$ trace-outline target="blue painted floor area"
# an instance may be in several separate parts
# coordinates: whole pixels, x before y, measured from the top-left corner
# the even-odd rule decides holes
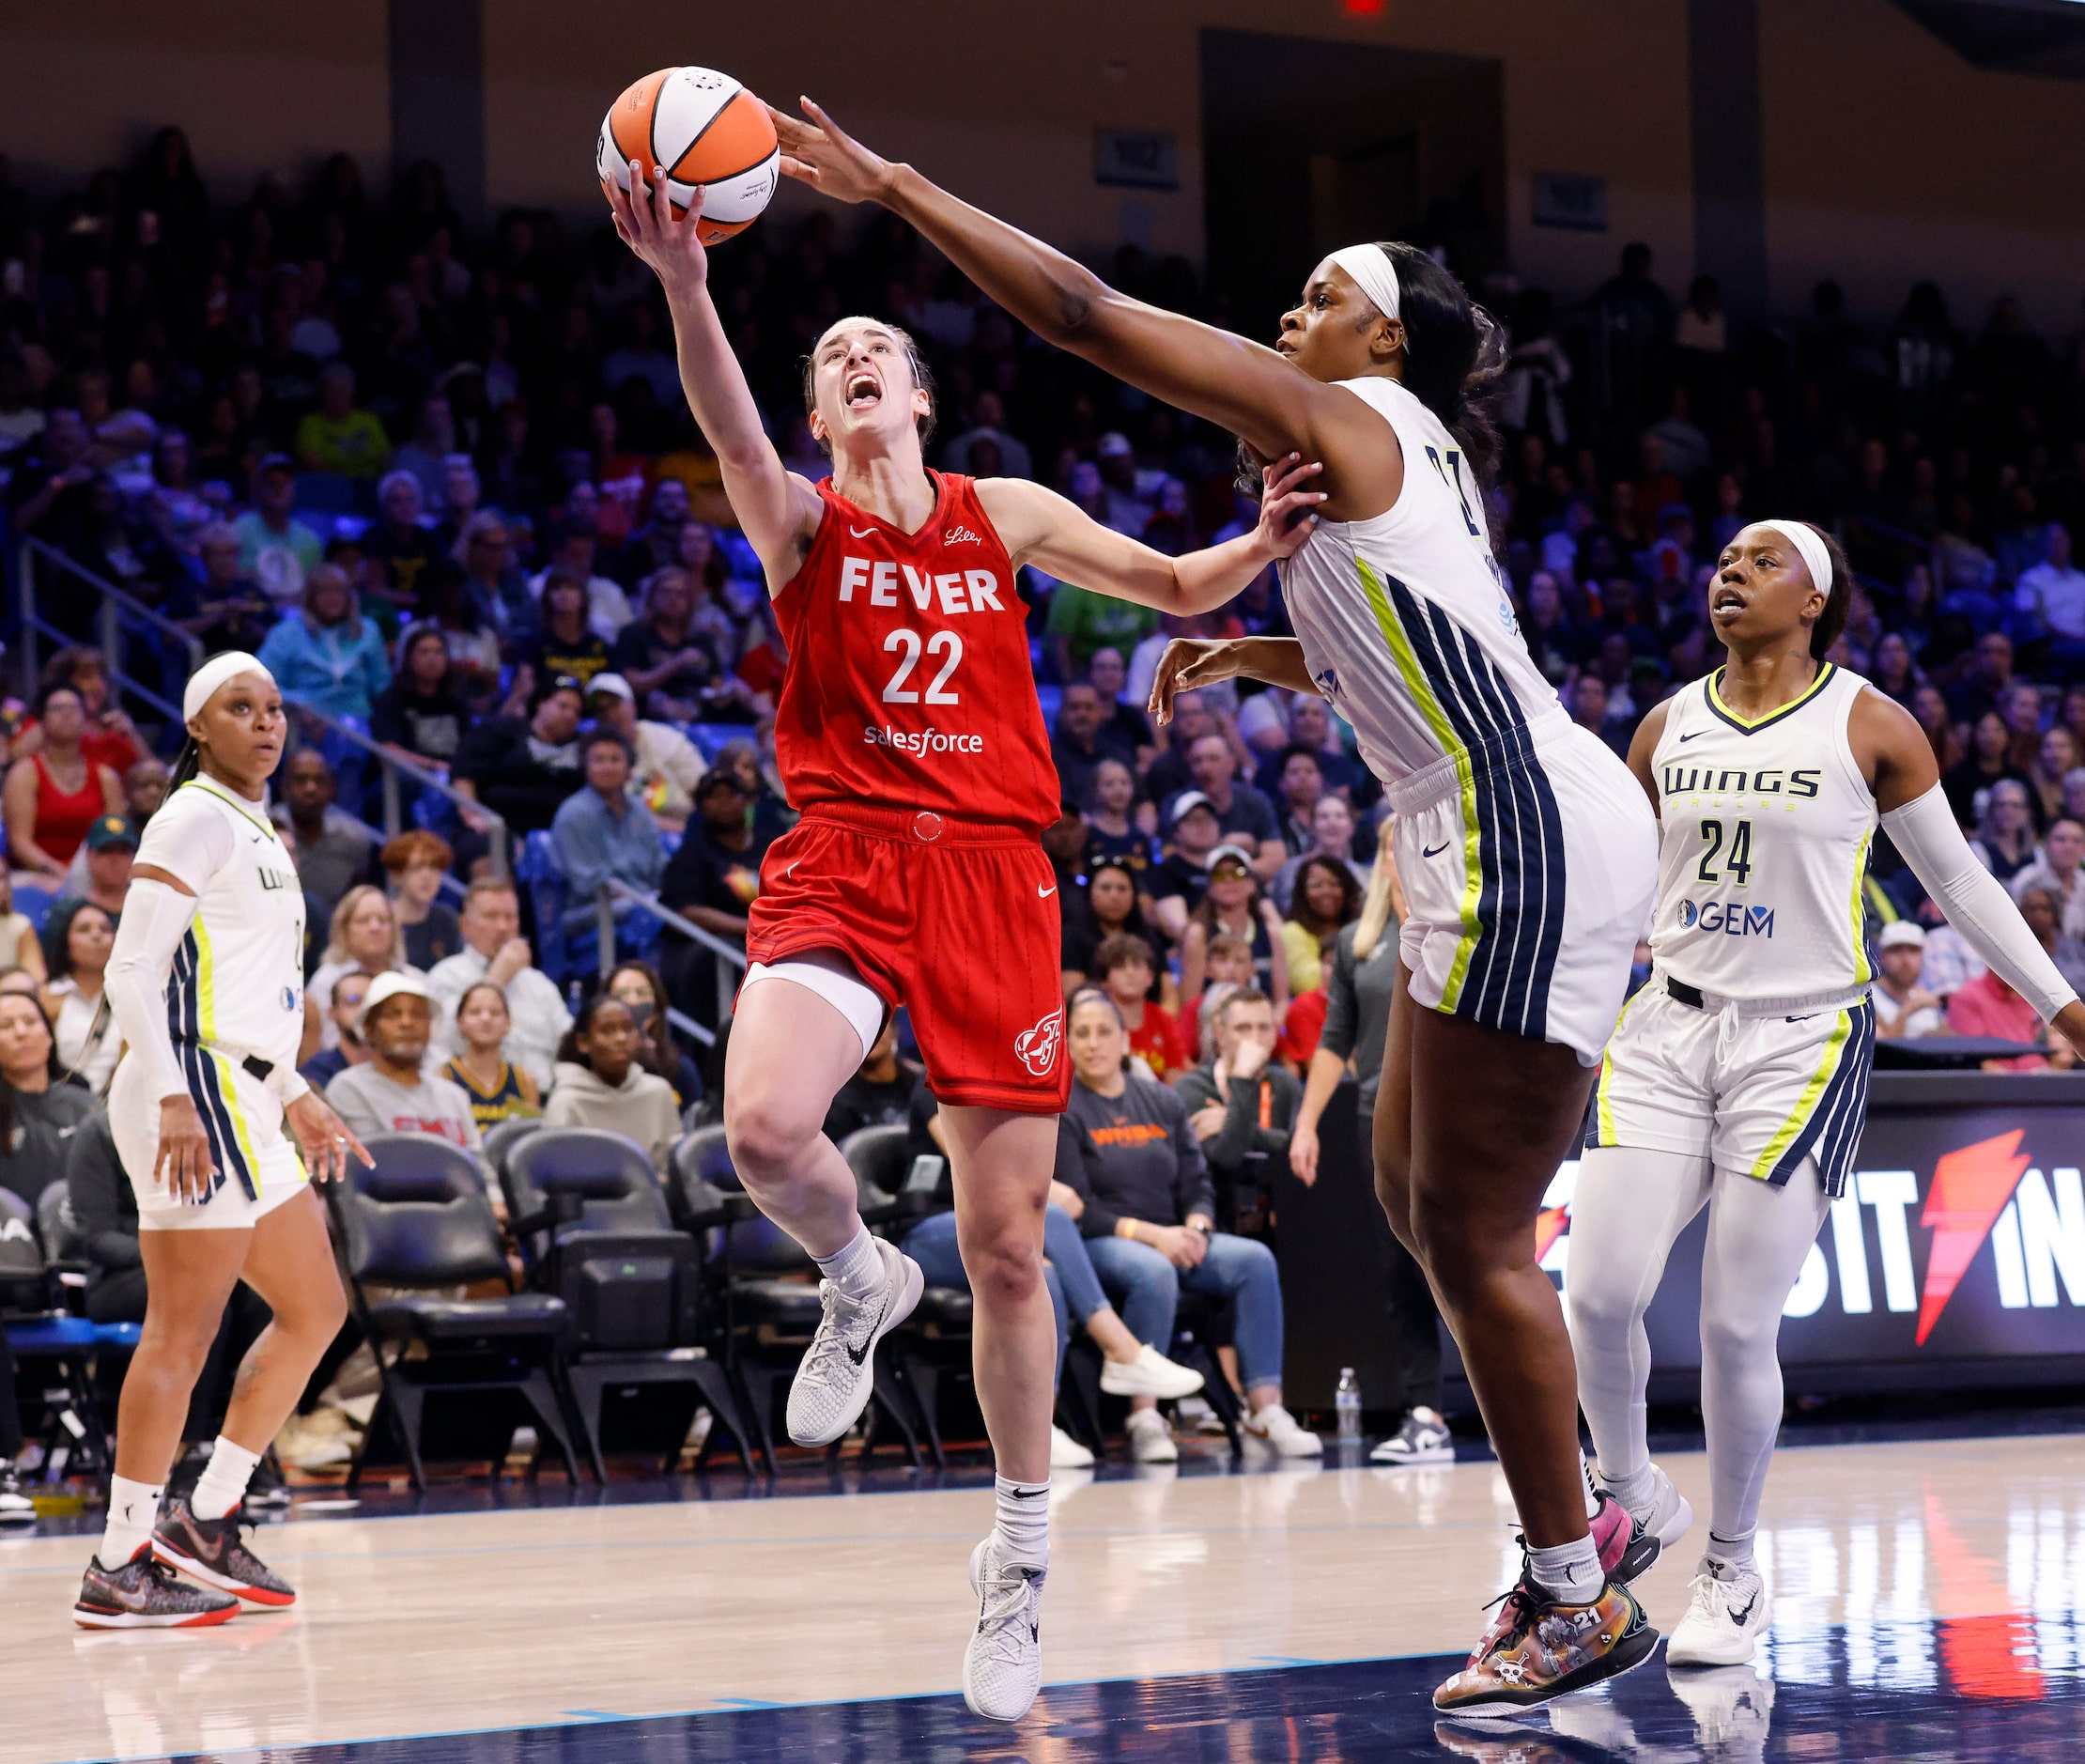
[[[2076,1621],[2005,1617],[1872,1625],[1775,1638],[1754,1665],[1682,1672],[1666,1668],[1661,1654],[1624,1679],[1512,1723],[1437,1722],[1429,1701],[1432,1687],[1460,1663],[1453,1656],[1273,1667],[1235,1673],[1048,1687],[1028,1719],[1012,1729],[975,1720],[956,1696],[745,1709],[627,1721],[577,1710],[559,1725],[238,1753],[239,1760],[295,1759],[301,1764],[624,1764],[627,1759],[694,1763],[940,1764],[942,1760],[1082,1764],[1084,1760],[1180,1760],[1206,1764],[1369,1764],[1379,1760],[1469,1758],[1490,1764],[1559,1764],[1604,1758],[1659,1764],[1765,1764],[1768,1760],[2072,1764],[2085,1754],[2085,1689]]]

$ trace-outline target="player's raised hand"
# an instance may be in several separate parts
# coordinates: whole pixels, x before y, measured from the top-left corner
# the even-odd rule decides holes
[[[1318,526],[1318,517],[1311,510],[1327,499],[1325,493],[1305,487],[1323,470],[1320,462],[1303,462],[1300,453],[1292,453],[1262,468],[1263,493],[1259,525],[1255,534],[1255,549],[1271,560],[1287,558],[1300,549]]]
[[[666,169],[657,167],[647,180],[641,162],[633,159],[628,164],[629,191],[612,182],[604,182],[618,235],[657,274],[670,299],[677,292],[695,289],[706,284],[707,257],[698,225],[704,192],[696,185],[685,217],[676,217],[667,188]]]
[[[1229,640],[1209,640],[1176,638],[1167,645],[1157,665],[1148,708],[1157,725],[1164,727],[1172,720],[1174,698],[1179,691],[1190,690],[1234,677],[1239,671],[1233,644]]]
[[[799,98],[804,118],[794,117],[769,105],[781,153],[781,172],[843,202],[881,201],[895,177],[897,168],[848,135],[811,98]]]

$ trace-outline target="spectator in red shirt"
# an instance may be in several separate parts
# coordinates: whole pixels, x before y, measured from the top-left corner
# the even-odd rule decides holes
[[[2046,1042],[2043,1025],[2034,1008],[1997,973],[1987,968],[1984,974],[1959,987],[1948,999],[1948,1030],[1954,1035],[1993,1038],[2037,1045]],[[2068,1068],[2076,1060],[2068,1047],[2059,1043],[2050,1044],[2051,1051],[1984,1061],[1985,1070],[2043,1071]]]
[[[1164,1082],[1193,1064],[1173,1014],[1148,998],[1156,967],[1152,947],[1142,938],[1129,934],[1117,934],[1103,940],[1093,956],[1099,981],[1121,1015],[1132,1053],[1142,1058],[1159,1081]]]

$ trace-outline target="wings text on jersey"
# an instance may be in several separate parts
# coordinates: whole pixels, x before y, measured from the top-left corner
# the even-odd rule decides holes
[[[857,590],[863,590],[868,606],[896,608],[904,604],[923,614],[936,608],[947,617],[984,611],[1000,612],[1005,610],[999,597],[1003,585],[991,570],[980,569],[929,574],[907,565],[853,555],[842,556],[838,598],[842,603],[854,603]]]

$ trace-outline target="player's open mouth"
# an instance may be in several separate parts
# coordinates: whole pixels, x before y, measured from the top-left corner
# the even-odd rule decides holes
[[[1726,587],[1718,589],[1712,596],[1711,607],[1712,616],[1735,616],[1743,611],[1747,603],[1743,594],[1735,588]]]
[[[846,406],[851,410],[870,408],[880,402],[881,391],[878,383],[871,375],[861,374],[854,377],[848,381],[846,391]]]

